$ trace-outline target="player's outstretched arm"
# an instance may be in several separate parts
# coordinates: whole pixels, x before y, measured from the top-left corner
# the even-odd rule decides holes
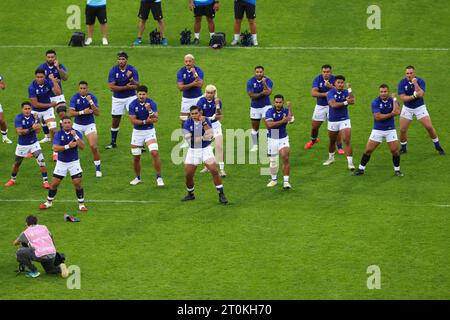
[[[0,89],[4,90],[6,87],[6,82],[5,84],[4,80],[0,80]]]

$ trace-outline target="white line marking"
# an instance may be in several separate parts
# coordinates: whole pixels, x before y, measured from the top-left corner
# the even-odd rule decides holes
[[[86,199],[86,203],[119,203],[117,204],[124,203],[131,203],[131,204],[135,203],[139,204],[144,203],[142,204],[149,203],[163,203],[163,201],[153,200],[116,200],[96,199]],[[0,202],[44,202],[46,199],[0,199]],[[431,207],[449,208],[450,204],[412,204],[407,206],[422,207],[428,207],[433,206]],[[75,199],[55,199],[54,203],[55,202],[69,202],[69,203],[78,201]]]
[[[241,47],[238,46],[234,47],[227,47],[224,49],[243,50],[288,50],[311,51],[326,50],[343,51],[341,50],[350,51],[449,51],[450,48],[419,48],[385,47],[304,47],[300,46],[284,47]],[[99,48],[106,49],[110,48],[117,49],[129,49],[133,48],[138,49],[179,49],[187,50],[196,49],[212,49],[207,46],[169,46],[165,47],[159,46],[138,46],[138,47],[122,45],[95,46],[91,45],[84,48]],[[66,45],[0,45],[0,49],[17,48],[70,48]]]
[[[95,200],[85,199],[87,203],[140,203],[161,203],[161,201],[153,200]],[[39,199],[41,200],[33,199],[0,199],[0,202],[43,202],[47,199]],[[76,198],[71,200],[67,199],[55,199],[55,203],[62,202],[77,202]]]

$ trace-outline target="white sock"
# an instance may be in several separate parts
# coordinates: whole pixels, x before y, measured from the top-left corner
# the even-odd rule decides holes
[[[284,183],[285,182],[289,182],[289,176],[283,176]]]
[[[359,171],[360,170],[364,171],[365,170],[365,166],[362,166],[360,163],[359,167]]]
[[[347,157],[348,165],[352,165],[353,163],[353,158],[351,157]]]
[[[234,34],[234,40],[237,41],[240,39],[240,34]]]
[[[407,141],[403,142],[401,142],[401,145],[406,145],[407,143]]]
[[[219,166],[220,170],[224,170],[224,162],[219,162]]]
[[[277,175],[271,175],[272,180],[275,181],[277,180]]]
[[[394,167],[394,171],[400,171],[400,166],[398,167]]]
[[[439,142],[439,138],[437,137],[434,139],[432,139],[433,143]]]
[[[210,38],[212,38],[212,36],[216,33],[214,32],[211,33],[210,31]]]
[[[200,33],[196,33],[194,34],[195,38],[195,39],[199,39],[200,37]]]
[[[252,38],[255,43],[257,40],[257,34],[252,34]]]
[[[329,153],[329,159],[334,159],[334,157],[335,153]]]
[[[101,165],[101,160],[96,160],[95,162],[94,160],[94,165],[97,165],[95,166],[100,165]]]
[[[257,131],[253,129],[251,131],[252,140],[252,144],[254,145],[258,145],[258,131]]]

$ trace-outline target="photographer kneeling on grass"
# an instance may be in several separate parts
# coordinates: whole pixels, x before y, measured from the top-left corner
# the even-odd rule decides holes
[[[67,266],[63,262],[60,255],[56,251],[52,236],[46,226],[37,224],[37,217],[31,215],[26,218],[26,223],[27,229],[19,235],[19,237],[14,241],[14,245],[20,245],[24,246],[16,251],[16,259],[20,264],[19,271],[24,271],[24,266],[30,270],[26,274],[27,277],[32,278],[37,278],[40,274],[36,267],[33,265],[32,261],[36,261],[41,263],[47,274],[61,274],[62,278],[67,278],[69,274]]]

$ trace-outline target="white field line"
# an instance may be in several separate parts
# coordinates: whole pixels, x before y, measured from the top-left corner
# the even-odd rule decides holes
[[[278,47],[238,47],[240,46],[232,47],[230,46],[225,49],[240,50],[288,50],[311,51],[331,50],[336,51],[342,50],[347,51],[449,51],[450,48],[418,48],[396,47],[304,47],[300,46],[284,47],[286,46]],[[106,49],[110,48],[117,49],[129,49],[133,48],[138,49],[179,49],[185,50],[198,49],[211,49],[207,46],[169,46],[165,47],[159,46],[138,46],[138,47],[122,45],[112,45],[104,46],[96,45],[92,45],[84,48],[99,48]],[[68,45],[0,45],[0,49],[17,48],[68,48]]]
[[[105,200],[95,199],[85,199],[87,203],[96,203],[119,204],[134,204],[157,203],[162,203],[165,201],[151,200],[109,200],[103,199]],[[24,202],[42,202],[46,199],[0,199],[0,203],[3,202],[8,203],[8,202],[12,203],[17,202],[17,203]],[[420,207],[430,207],[450,208],[450,204],[412,204],[405,206]],[[75,202],[78,200],[74,199],[55,199],[55,202]]]
[[[153,203],[161,203],[161,201],[153,200],[108,200],[84,199],[89,203],[98,203],[125,204],[134,203],[138,204]],[[12,202],[10,203],[19,202],[43,202],[46,200],[44,199],[39,199],[41,200],[35,199],[0,199],[0,202]],[[69,203],[78,201],[75,198],[70,200],[68,199],[55,199],[54,203],[55,202],[67,202]]]

